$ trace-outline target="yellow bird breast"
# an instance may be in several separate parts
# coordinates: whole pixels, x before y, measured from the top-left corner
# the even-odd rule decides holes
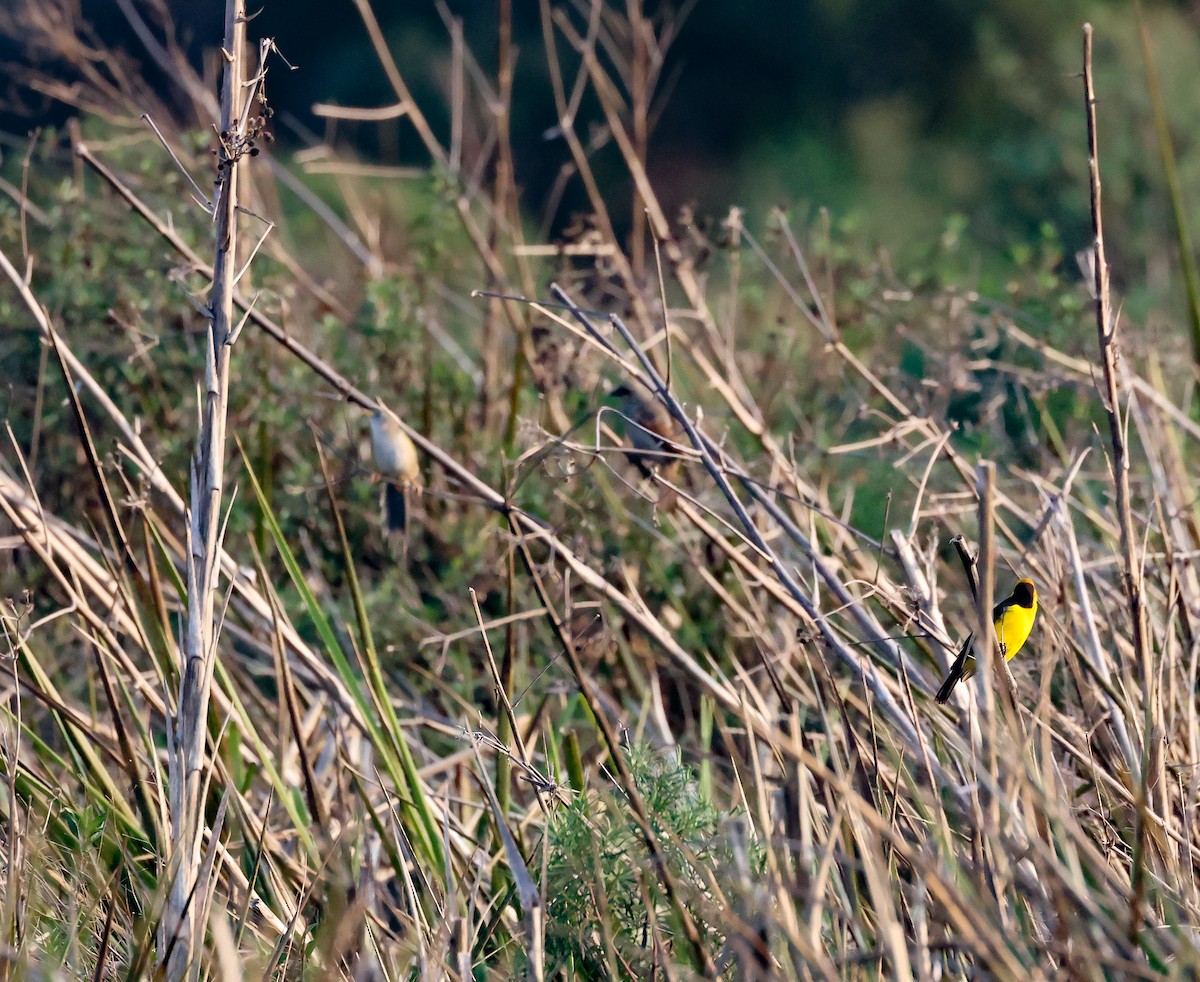
[[[1022,648],[1030,635],[1036,614],[1036,600],[1032,607],[1013,605],[1006,608],[994,622],[997,640],[1007,660],[1011,660]]]
[[[1021,650],[1029,637],[1037,614],[1038,604],[1036,588],[1031,580],[1023,579],[1016,584],[1011,595],[993,608],[993,621],[996,638],[1007,661],[1011,661]],[[968,654],[961,675],[963,679],[973,678],[977,668],[975,657]]]

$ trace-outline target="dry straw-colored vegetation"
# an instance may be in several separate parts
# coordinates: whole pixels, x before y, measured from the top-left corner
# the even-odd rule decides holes
[[[549,242],[523,216],[508,129],[515,61],[503,30],[496,75],[477,65],[449,12],[446,107],[416,104],[366,1],[355,5],[396,97],[387,108],[322,106],[329,138],[293,155],[264,153],[279,54],[213,60],[213,80],[192,73],[164,21],[122,4],[173,91],[156,92],[72,19],[70,4],[21,3],[4,15],[35,58],[27,86],[80,108],[79,124],[32,140],[0,206],[0,356],[8,370],[0,491],[3,668],[0,931],[5,977],[433,978],[1195,977],[1198,970],[1200,742],[1197,708],[1200,518],[1186,340],[1146,344],[1136,324],[1121,323],[1101,262],[1092,292],[1049,251],[1017,271],[1006,304],[902,274],[829,219],[730,214],[712,225],[664,212],[644,168],[663,55],[678,25],[633,5],[541,5],[563,159],[562,186],[583,186],[590,209],[568,236]],[[1043,601],[1034,637],[1009,677],[992,666],[941,708],[931,697],[959,642],[979,621],[953,536],[982,549],[979,608],[1027,574]],[[364,417],[381,401],[404,417],[421,451],[424,485],[404,544],[381,540]],[[620,452],[630,428],[607,392],[638,379],[672,415],[678,465],[645,478]],[[415,173],[363,166],[337,137],[344,127],[398,126],[420,139],[429,165]],[[623,162],[632,227],[614,228],[614,194],[592,171],[597,154]],[[233,64],[256,81],[220,113],[214,79]]]

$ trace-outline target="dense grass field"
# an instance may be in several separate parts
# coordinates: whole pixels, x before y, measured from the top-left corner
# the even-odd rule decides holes
[[[644,172],[659,40],[636,4],[586,18],[546,8],[569,181],[586,188],[591,208],[551,236],[525,215],[506,140],[504,58],[498,87],[453,43],[445,135],[428,122],[382,36],[376,46],[405,125],[422,139],[429,165],[403,173],[362,163],[336,135],[388,115],[324,106],[331,131],[298,153],[272,150],[271,78],[288,68],[253,36],[201,79],[156,24],[147,25],[177,92],[157,92],[53,17],[26,26],[59,60],[28,83],[79,108],[75,123],[7,148],[0,188],[0,640],[0,961],[4,978],[957,978],[1195,978],[1200,970],[1200,719],[1196,363],[1188,311],[1138,322],[1086,253],[1077,263],[1048,223],[1037,243],[1013,250],[1006,280],[971,278],[970,244],[952,220],[921,262],[897,266],[884,244],[822,211],[668,215]],[[1033,579],[1041,602],[1031,639],[1007,671],[996,654],[942,706],[932,696],[967,636],[1019,577]],[[385,533],[368,419],[382,405],[401,419],[419,454],[403,532]],[[630,228],[610,219],[616,193],[633,196]],[[603,126],[575,130],[579,100],[596,107]],[[249,101],[217,101],[217,70]],[[1101,100],[1096,134],[1100,182],[1108,120]],[[1189,242],[1185,208],[1163,238]],[[1081,148],[1088,132],[1082,75],[1077,103]]]

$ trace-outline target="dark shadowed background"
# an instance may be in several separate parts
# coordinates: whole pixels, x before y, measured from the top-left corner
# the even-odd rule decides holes
[[[760,210],[774,204],[830,207],[836,216],[858,223],[897,250],[925,250],[942,235],[967,236],[986,259],[1055,230],[1069,254],[1087,240],[1079,82],[1080,25],[1089,18],[1097,24],[1101,100],[1113,119],[1141,115],[1143,127],[1106,130],[1109,199],[1126,243],[1166,219],[1161,197],[1154,192],[1159,164],[1147,112],[1142,61],[1130,5],[1079,0],[1054,4],[1012,0],[873,3],[866,0],[749,3],[703,0],[694,4],[648,4],[647,11],[679,22],[662,70],[649,158],[652,177],[669,207],[695,203],[701,213],[720,214],[732,204]],[[377,107],[394,101],[354,5],[345,3],[265,2],[255,21],[254,33],[273,37],[297,71],[273,75],[271,99],[281,117],[275,133],[287,145],[331,135],[310,111],[315,102]],[[513,4],[516,62],[512,125],[519,184],[529,216],[561,229],[581,200],[574,185],[552,215],[543,214],[546,193],[568,154],[552,134],[555,122],[538,3]],[[451,49],[447,25],[434,3],[378,4],[376,10],[386,40],[434,125],[443,133]],[[1159,3],[1145,7],[1164,81],[1194,73],[1198,55],[1195,5]],[[344,126],[335,134],[368,159],[385,163],[425,163],[421,149],[406,124]],[[448,1],[446,10],[461,21],[466,43],[486,74],[495,77],[498,4]],[[198,64],[220,37],[220,4],[173,2],[177,35]],[[101,37],[144,62],[144,53],[114,0],[85,0],[82,11]],[[1189,121],[1200,109],[1188,86],[1168,87],[1186,173],[1200,169],[1190,161]],[[62,118],[66,110],[25,100],[22,114],[7,113],[3,128],[18,133],[33,123]],[[35,55],[10,36],[3,43],[12,81]],[[616,183],[610,197],[618,221],[631,198]],[[622,170],[599,153],[598,173],[620,183]],[[597,111],[585,102],[580,115]]]

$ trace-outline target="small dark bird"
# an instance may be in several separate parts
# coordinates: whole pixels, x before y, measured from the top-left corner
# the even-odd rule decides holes
[[[679,446],[680,430],[668,410],[640,385],[636,388],[628,383],[623,383],[612,391],[611,397],[618,400],[620,413],[624,419],[624,436],[631,448],[625,452],[627,457],[647,479],[656,474],[665,479],[674,482],[678,474],[680,462]],[[667,488],[660,496],[658,504],[662,507],[669,507],[674,501],[674,493]]]
[[[390,533],[407,532],[408,500],[411,491],[421,489],[421,477],[416,447],[400,425],[398,419],[389,409],[381,408],[370,417],[373,457],[377,471],[385,481],[382,506],[385,528]]]

